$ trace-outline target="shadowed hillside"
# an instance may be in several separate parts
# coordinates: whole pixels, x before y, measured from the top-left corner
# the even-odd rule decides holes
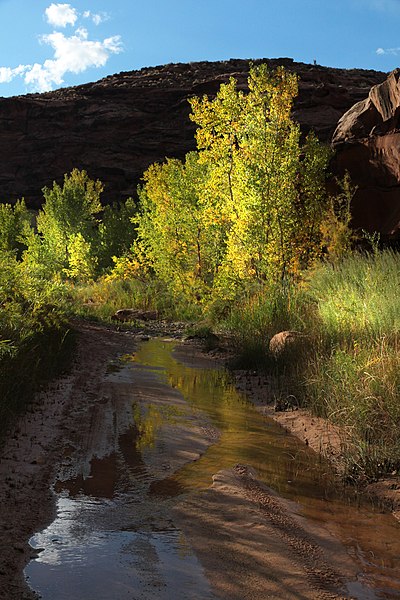
[[[167,156],[180,158],[195,146],[194,125],[190,122],[188,98],[194,95],[215,94],[221,84],[233,76],[238,80],[240,87],[246,88],[249,65],[248,60],[232,60],[221,62],[202,62],[187,64],[172,64],[117,74],[97,82],[47,93],[0,99],[0,201],[9,202],[24,196],[28,206],[37,207],[42,201],[41,189],[55,180],[61,182],[64,174],[73,168],[86,169],[91,178],[98,178],[106,185],[103,201],[109,202],[133,195],[143,172],[151,163],[162,160]],[[383,72],[335,69],[294,62],[287,58],[273,60],[263,59],[255,62],[266,62],[272,67],[282,65],[300,75],[300,91],[296,102],[294,116],[305,130],[314,129],[321,140],[329,141],[341,116],[355,103],[366,98],[371,87],[387,78]]]

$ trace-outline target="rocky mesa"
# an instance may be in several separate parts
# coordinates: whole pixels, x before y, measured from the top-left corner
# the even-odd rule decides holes
[[[246,89],[249,66],[249,60],[234,59],[229,61],[173,64],[120,73],[92,83],[42,94],[31,94],[10,98],[0,98],[0,151],[3,159],[0,165],[0,202],[11,202],[23,196],[30,207],[38,207],[42,200],[42,188],[54,180],[61,182],[64,174],[75,167],[87,170],[91,178],[99,178],[105,185],[103,202],[111,202],[133,196],[144,170],[152,163],[168,156],[181,158],[195,146],[194,136],[195,126],[189,119],[190,108],[187,99],[195,95],[214,95],[222,83],[235,76],[241,89]],[[281,64],[300,75],[299,94],[294,107],[294,116],[305,132],[313,129],[322,141],[330,143],[332,136],[337,155],[332,165],[334,173],[342,174],[347,168],[359,187],[354,204],[354,222],[357,227],[376,229],[387,235],[395,235],[398,230],[400,207],[400,171],[398,134],[396,129],[400,111],[399,72],[392,73],[387,81],[386,73],[358,69],[346,70],[299,63],[287,58],[253,60],[253,63],[267,62],[272,69]]]

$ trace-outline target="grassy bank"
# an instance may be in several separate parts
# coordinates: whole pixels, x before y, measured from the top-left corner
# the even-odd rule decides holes
[[[285,376],[287,383],[287,393],[299,404],[343,427],[346,435],[343,440],[347,477],[356,479],[363,477],[373,478],[400,469],[400,305],[399,300],[400,278],[400,254],[387,250],[381,253],[352,255],[336,265],[324,264],[308,274],[306,281],[299,286],[266,290],[233,309],[224,325],[233,334],[240,349],[241,365],[268,369]],[[269,353],[268,344],[273,334],[286,328],[304,333],[291,348],[277,358]]]

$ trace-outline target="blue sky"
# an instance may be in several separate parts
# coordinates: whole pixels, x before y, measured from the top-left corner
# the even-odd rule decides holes
[[[51,89],[93,81],[112,73],[173,62],[186,62],[202,60],[223,60],[231,58],[265,58],[289,57],[311,64],[315,58],[320,65],[348,68],[362,68],[389,71],[400,65],[400,0],[140,0],[79,0],[68,2],[56,2],[37,0],[0,0],[0,95],[7,96]]]

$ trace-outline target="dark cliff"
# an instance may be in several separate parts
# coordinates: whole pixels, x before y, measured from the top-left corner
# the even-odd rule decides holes
[[[388,238],[399,238],[400,230],[400,68],[391,73],[384,82],[372,87],[367,98],[357,103],[340,119],[332,141],[336,153],[331,166],[340,177],[346,170],[350,173],[353,183],[357,188],[352,204],[353,224],[370,231],[378,231]]]
[[[86,169],[92,178],[98,178],[105,184],[104,201],[109,202],[133,195],[143,172],[152,162],[164,160],[166,156],[182,158],[186,152],[194,148],[194,125],[188,118],[190,108],[187,99],[194,95],[215,94],[221,84],[234,75],[242,89],[246,87],[249,64],[245,59],[211,63],[173,64],[113,75],[97,82],[47,93],[0,99],[0,201],[9,202],[24,196],[29,206],[36,207],[42,202],[41,189],[55,180],[61,182],[64,174],[73,168]],[[292,62],[291,58],[256,61],[267,62],[272,68],[282,64],[300,76],[299,95],[295,105],[294,116],[305,130],[314,129],[322,141],[329,141],[341,116],[356,103],[367,97],[371,86],[382,82],[386,77],[385,73],[362,70],[343,70]]]

